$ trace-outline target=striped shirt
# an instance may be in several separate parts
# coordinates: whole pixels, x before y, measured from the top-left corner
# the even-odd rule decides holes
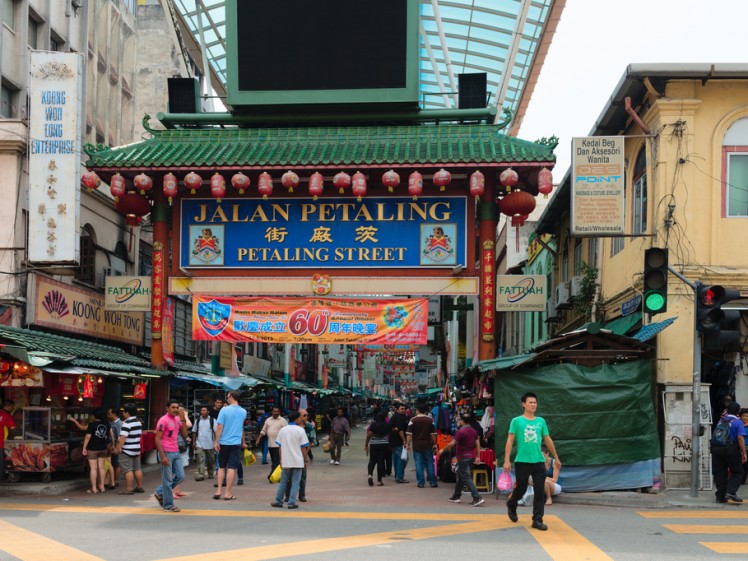
[[[142,423],[134,416],[128,418],[122,422],[121,436],[126,436],[126,439],[122,448],[122,453],[129,456],[139,456],[141,452],[141,445]]]

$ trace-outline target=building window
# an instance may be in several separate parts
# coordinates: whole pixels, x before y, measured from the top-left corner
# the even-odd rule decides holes
[[[582,242],[581,237],[575,241],[574,254],[574,276],[578,276],[581,275],[582,263]]]
[[[16,0],[3,0],[3,23],[12,30],[15,29],[15,21],[16,13],[17,9]]]
[[[28,24],[28,43],[29,47],[36,50],[38,47],[38,30],[39,24],[33,19],[29,17]]]
[[[611,256],[615,256],[623,250],[624,246],[624,239],[626,238],[620,237],[611,238]]]
[[[90,230],[86,228],[81,230],[80,245],[80,265],[78,269],[77,280],[86,283],[90,285],[94,285],[96,280],[95,275],[95,240]]]
[[[743,118],[733,123],[725,134],[723,141],[723,179],[725,187],[725,215],[729,217],[743,217],[748,216],[748,118]]]
[[[635,235],[645,233],[647,229],[647,216],[648,212],[647,203],[647,184],[646,161],[646,151],[643,147],[640,151],[635,164],[632,186],[633,194],[633,224],[632,233]]]
[[[15,112],[13,106],[13,93],[11,89],[3,85],[0,88],[0,117],[7,118],[12,118]]]
[[[50,38],[50,51],[59,51],[59,43],[56,39],[52,38]]]
[[[563,253],[561,269],[561,282],[566,282],[568,279],[569,254],[568,244],[567,242],[567,248]]]
[[[598,248],[599,242],[598,238],[590,238],[588,241],[588,262],[591,267],[598,268]]]

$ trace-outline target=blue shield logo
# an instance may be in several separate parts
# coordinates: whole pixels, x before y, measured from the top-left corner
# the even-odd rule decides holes
[[[218,302],[214,299],[206,303],[198,303],[197,309],[199,321],[201,326],[205,332],[214,337],[220,334],[228,324],[231,314],[231,305]]]

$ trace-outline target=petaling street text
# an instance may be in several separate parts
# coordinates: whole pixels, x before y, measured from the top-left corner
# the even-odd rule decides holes
[[[361,261],[388,262],[403,262],[408,249],[404,247],[347,247],[331,248],[323,247],[321,248],[284,248],[280,249],[264,248],[239,248],[237,252],[237,261],[242,262],[327,262],[331,261],[338,262],[345,262],[354,260]]]

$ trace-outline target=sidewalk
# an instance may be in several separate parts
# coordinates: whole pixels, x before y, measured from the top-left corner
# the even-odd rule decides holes
[[[331,509],[354,509],[363,508],[373,511],[443,510],[447,508],[469,509],[466,502],[452,506],[448,501],[455,484],[439,482],[439,488],[417,488],[412,456],[406,469],[407,484],[397,484],[392,477],[385,478],[383,487],[369,487],[367,481],[367,458],[364,452],[365,426],[360,425],[352,431],[350,445],[343,448],[340,466],[329,465],[329,455],[322,452],[322,445],[313,448],[314,462],[309,466],[307,495],[310,501],[303,507]],[[735,509],[742,505],[715,503],[714,491],[700,491],[697,498],[691,498],[688,489],[664,491],[658,494],[618,491],[583,493],[563,493],[553,501],[562,505],[588,505],[646,509],[682,508]],[[88,478],[77,474],[66,474],[65,478],[43,485],[35,474],[24,474],[22,481],[15,484],[0,482],[0,497],[61,497],[65,500],[82,498],[111,501],[127,504],[131,497],[123,497],[112,491],[99,496],[86,496],[85,491],[89,486]],[[277,488],[266,481],[270,465],[262,465],[260,451],[254,450],[258,460],[253,466],[245,468],[245,484],[232,489],[241,504],[260,507],[269,505]],[[194,481],[195,467],[194,461],[186,470],[186,479],[180,488],[189,495],[178,502],[181,507],[194,508],[201,502],[200,508],[210,508],[218,505],[212,500],[214,480]],[[160,481],[160,465],[144,465],[144,485],[150,494],[135,496],[132,500],[148,498]],[[482,508],[503,510],[507,495],[484,495],[486,501]],[[739,494],[748,500],[748,486],[743,486]]]

